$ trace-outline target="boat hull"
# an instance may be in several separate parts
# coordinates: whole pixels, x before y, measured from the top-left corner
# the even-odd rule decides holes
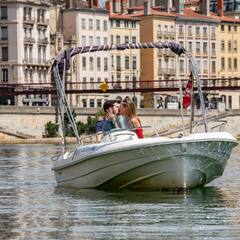
[[[67,186],[81,188],[120,189],[153,189],[176,188],[194,188],[203,186],[223,174],[224,169],[233,147],[237,145],[236,141],[229,139],[222,140],[216,139],[202,139],[198,141],[194,140],[177,139],[174,141],[157,141],[154,138],[153,142],[140,142],[134,145],[129,144],[118,151],[104,151],[100,153],[96,153],[86,157],[76,151],[74,156],[70,156],[65,162],[73,162],[70,164],[57,165],[54,169],[57,182],[59,186]]]

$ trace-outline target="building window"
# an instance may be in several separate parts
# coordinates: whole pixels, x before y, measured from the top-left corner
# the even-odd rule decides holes
[[[228,96],[228,108],[231,109],[232,109],[232,96]]]
[[[224,52],[225,50],[225,41],[223,39],[221,42],[221,51]]]
[[[86,70],[86,57],[82,57],[82,69],[85,70]]]
[[[235,71],[236,69],[237,71],[237,58],[234,58],[234,67],[233,65]]]
[[[183,25],[179,25],[179,35],[183,35],[184,33],[183,29]]]
[[[216,61],[212,61],[212,74],[215,74],[216,72]]]
[[[133,70],[137,68],[137,60],[136,56],[133,56],[132,61],[132,68]]]
[[[205,42],[203,44],[203,53],[206,54],[208,53],[208,44],[209,43]]]
[[[96,30],[100,30],[100,20],[96,20]]]
[[[208,73],[208,60],[204,60],[203,63],[203,73],[206,74]]]
[[[201,49],[200,42],[196,42],[196,53],[199,54],[201,53]]]
[[[116,20],[116,27],[120,27],[120,20]]]
[[[115,36],[111,35],[111,44],[114,44],[114,37]]]
[[[1,19],[3,20],[7,20],[8,18],[7,10],[7,6],[1,6]]]
[[[200,74],[201,72],[201,60],[197,59],[196,62],[197,68]],[[191,69],[191,65],[189,61],[188,63],[188,67],[189,71]]]
[[[93,20],[91,19],[89,19],[89,30],[92,30],[93,28]]]
[[[125,20],[124,23],[125,28],[128,28],[129,26],[129,21]]]
[[[109,38],[105,37],[103,39],[103,44],[106,45],[108,44],[108,39]]]
[[[83,82],[82,89],[85,90],[87,89],[87,78],[85,77],[83,77]]]
[[[228,42],[228,51],[231,52],[232,50],[232,44],[230,40]]]
[[[95,107],[95,103],[94,99],[90,99],[90,107],[93,108]]]
[[[236,52],[237,52],[237,40],[234,40],[233,45],[233,51]]]
[[[237,27],[238,26],[234,25],[234,31],[237,32]]]
[[[232,68],[232,59],[230,58],[228,58],[228,69],[231,70]]]
[[[124,39],[125,44],[129,43],[129,36],[125,36]]]
[[[8,47],[2,47],[2,61],[8,61]]]
[[[2,69],[2,82],[8,82],[8,69]]]
[[[228,31],[231,32],[231,25],[228,25]]]
[[[223,56],[221,59],[221,70],[225,70],[225,58]]]
[[[207,27],[203,27],[203,36],[206,37],[207,37],[208,33],[207,32]]]
[[[121,71],[121,56],[117,56],[116,58],[116,62],[117,64],[116,63],[117,67],[117,71]]]
[[[188,35],[191,36],[192,36],[192,26],[188,26]]]
[[[129,56],[125,56],[125,69],[128,70],[129,70],[130,67]]]
[[[94,68],[93,57],[90,57],[89,60],[89,70],[92,71],[93,71]]]
[[[8,28],[6,27],[1,27],[1,40],[8,40]]]
[[[101,99],[97,99],[97,107],[100,108],[102,107],[102,100]]]
[[[82,45],[83,46],[87,45],[86,44],[86,36],[83,36],[81,37]]]
[[[200,36],[200,27],[198,25],[196,28],[196,36],[200,37],[198,36]]]
[[[106,31],[108,30],[107,21],[105,19],[103,22],[103,30]]]
[[[136,36],[133,36],[132,39],[132,43],[136,43]]]
[[[108,58],[104,58],[104,71],[108,71]]]
[[[134,21],[132,21],[132,28],[136,28],[136,22]]]
[[[99,45],[101,44],[101,39],[102,38],[98,37],[96,39],[96,44]]]
[[[97,71],[101,71],[101,58],[99,57],[97,57]]]
[[[211,47],[211,49],[212,55],[216,55],[216,43],[212,42]]]
[[[116,44],[120,44],[121,42],[120,36],[118,34],[116,37]]]
[[[90,89],[94,89],[94,78],[90,78]]]
[[[92,47],[93,43],[93,36],[89,36],[89,45],[91,45]]]
[[[192,52],[192,42],[188,42],[188,48],[189,52]]]
[[[87,107],[87,99],[82,99],[82,101],[83,107]]]
[[[81,27],[82,29],[86,29],[86,19],[82,18],[81,21]]]
[[[221,31],[224,31],[224,25],[221,25]]]

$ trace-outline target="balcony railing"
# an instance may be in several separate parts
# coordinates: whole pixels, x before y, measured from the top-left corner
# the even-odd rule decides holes
[[[38,18],[37,20],[37,24],[42,25],[48,25],[49,23],[49,19]]]
[[[203,33],[203,39],[207,39],[208,37],[207,33]]]
[[[33,23],[31,24],[35,23],[35,18],[31,16],[32,17],[24,16],[23,18],[23,22],[28,23]]]
[[[216,34],[211,34],[211,40],[216,40]]]
[[[166,38],[175,39],[176,37],[176,33],[175,32],[167,31],[158,31],[157,33],[157,37],[159,38],[163,38],[161,37]]]
[[[24,37],[24,42],[29,43],[35,43],[35,39],[31,37]]]
[[[174,68],[159,68],[158,70],[158,74],[161,75],[161,74],[170,75],[175,75],[176,71]]]
[[[173,56],[171,57],[175,56],[175,52],[174,54],[171,50],[167,49],[161,49],[158,51],[158,55],[159,57],[162,56]]]
[[[182,38],[184,37],[184,32],[179,32],[179,37]]]
[[[30,58],[28,59],[23,59],[23,64],[32,65],[50,65],[51,63],[51,61],[46,59],[36,59]]]
[[[200,39],[201,38],[201,34],[200,33],[196,33],[195,37],[196,39]]]
[[[43,44],[44,45],[49,43],[49,41],[47,37],[39,39],[38,40],[38,44]]]

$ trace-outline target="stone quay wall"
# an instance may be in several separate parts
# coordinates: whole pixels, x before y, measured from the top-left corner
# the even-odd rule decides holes
[[[0,130],[7,132],[19,134],[23,134],[38,138],[42,138],[45,131],[45,125],[48,121],[55,122],[56,120],[56,114],[55,107],[27,107],[5,106],[0,106]],[[180,110],[151,109],[138,109],[138,114],[141,119],[143,126],[151,126],[154,128],[159,130],[170,129],[181,125],[182,119]],[[233,110],[221,113],[216,110],[211,110],[213,111],[208,111],[208,116],[217,116],[220,118],[228,121],[225,130],[232,134],[233,136],[237,137],[240,133],[240,110]],[[99,109],[76,108],[75,110],[77,114],[77,121],[81,121],[86,122],[87,116],[94,116]],[[184,111],[184,116],[183,120],[185,124],[189,123],[190,119],[190,111]],[[200,112],[198,109],[196,112],[196,119],[200,118]],[[0,138],[2,135],[0,133]]]

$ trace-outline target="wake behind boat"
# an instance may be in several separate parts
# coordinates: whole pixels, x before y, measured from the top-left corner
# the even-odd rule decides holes
[[[64,78],[59,72],[65,72],[70,57],[76,54],[94,51],[103,51],[116,49],[121,50],[132,48],[168,48],[177,54],[186,54],[189,58],[192,69],[192,75],[195,79],[200,100],[200,104],[203,117],[202,124],[204,128],[204,132],[192,134],[193,129],[191,124],[189,135],[183,128],[183,134],[175,138],[158,137],[160,136],[139,139],[133,130],[119,129],[105,133],[100,143],[92,144],[85,146],[81,144],[72,152],[67,152],[60,156],[55,158],[55,162],[53,168],[58,186],[64,186],[82,188],[121,189],[152,189],[175,188],[189,188],[202,187],[216,178],[222,175],[233,148],[237,145],[237,141],[227,132],[209,132],[208,127],[201,83],[197,73],[197,69],[194,61],[190,54],[180,45],[173,42],[158,42],[156,43],[134,44],[128,44],[105,46],[82,47],[74,49],[66,50],[65,54],[61,54],[56,57],[55,62],[52,69],[55,80],[59,98],[59,109],[61,113],[62,125],[64,126],[63,116],[65,112],[69,119],[78,141],[82,142],[78,135],[77,128],[67,101],[62,82]]]

